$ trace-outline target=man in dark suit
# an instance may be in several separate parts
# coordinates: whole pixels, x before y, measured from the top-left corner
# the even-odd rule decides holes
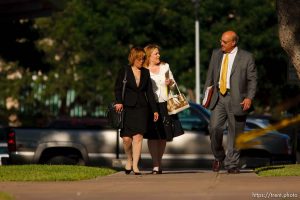
[[[252,54],[237,47],[238,39],[238,35],[233,31],[227,31],[223,33],[220,41],[221,45],[221,49],[215,49],[212,54],[207,75],[207,79],[204,88],[206,91],[206,88],[213,85],[214,89],[210,103],[208,108],[212,110],[209,128],[211,141],[211,146],[215,159],[213,163],[213,171],[218,172],[224,161],[224,166],[228,171],[228,173],[239,173],[239,159],[240,155],[239,151],[235,146],[235,139],[239,133],[244,132],[246,117],[252,107],[252,101],[256,92],[257,79],[255,63]],[[223,134],[227,121],[228,123],[227,151],[226,154],[223,145],[222,147]]]

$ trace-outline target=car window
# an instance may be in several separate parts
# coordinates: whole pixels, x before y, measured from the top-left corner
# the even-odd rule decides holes
[[[207,128],[207,123],[205,119],[203,117],[197,110],[192,107],[189,108],[179,113],[178,116],[184,130],[202,130]]]
[[[68,119],[59,119],[53,120],[50,124],[49,122],[48,128],[59,129],[97,129],[106,128],[108,125],[107,119],[105,118],[94,118],[96,119],[88,118],[70,118]]]

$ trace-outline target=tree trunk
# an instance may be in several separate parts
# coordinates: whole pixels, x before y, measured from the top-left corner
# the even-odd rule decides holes
[[[300,17],[300,1],[298,0],[277,0],[276,3],[278,19],[279,29],[279,36],[281,45],[288,55],[290,57],[291,61],[297,72],[298,77],[300,80],[300,21],[299,23]]]

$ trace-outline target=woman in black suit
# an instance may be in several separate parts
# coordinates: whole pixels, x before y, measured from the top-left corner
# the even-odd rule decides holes
[[[135,175],[140,175],[138,164],[141,153],[143,136],[147,130],[148,113],[152,112],[154,121],[158,121],[158,114],[151,83],[149,70],[143,67],[142,68],[145,58],[145,53],[143,49],[138,47],[133,47],[130,51],[128,58],[130,66],[123,68],[119,71],[115,85],[115,95],[117,104],[115,106],[117,111],[125,110],[124,121],[124,127],[121,131],[121,136],[123,140],[124,150],[127,157],[127,161],[125,167],[125,173],[128,174],[133,170]],[[122,102],[122,93],[123,81],[126,69],[127,73],[127,81],[125,91],[124,99]]]

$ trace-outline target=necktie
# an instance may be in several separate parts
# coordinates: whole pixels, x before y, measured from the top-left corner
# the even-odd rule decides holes
[[[227,89],[226,84],[227,77],[228,65],[228,52],[225,56],[224,61],[222,65],[222,69],[221,69],[222,71],[220,81],[220,91],[223,96],[225,94]]]

